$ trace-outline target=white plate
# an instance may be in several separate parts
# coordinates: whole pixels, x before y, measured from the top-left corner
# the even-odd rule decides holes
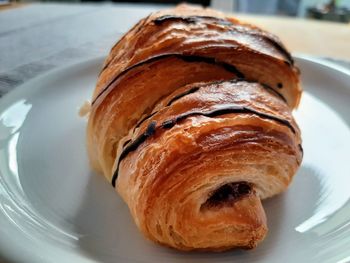
[[[266,239],[257,249],[249,251],[238,250],[222,253],[184,253],[158,246],[144,239],[136,228],[126,206],[104,178],[90,171],[85,150],[85,130],[86,120],[78,117],[78,107],[91,95],[103,58],[99,58],[57,70],[27,83],[0,100],[0,255],[8,260],[18,262],[224,262],[350,262],[350,128],[350,72],[340,67],[300,56],[296,62],[300,66],[305,91],[300,108],[295,114],[302,131],[305,154],[302,166],[289,189],[280,196],[264,201],[270,230]]]

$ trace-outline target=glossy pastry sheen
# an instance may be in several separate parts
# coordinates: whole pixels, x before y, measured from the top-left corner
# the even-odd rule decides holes
[[[113,47],[101,73],[93,97],[87,130],[89,158],[94,169],[104,174],[128,205],[136,224],[145,236],[159,243],[183,250],[209,250],[220,251],[235,247],[252,248],[265,237],[267,230],[265,214],[260,201],[284,191],[291,181],[302,160],[300,131],[291,114],[291,110],[298,105],[301,93],[297,69],[289,53],[275,36],[212,10],[181,5],[174,9],[155,13],[142,20]]]

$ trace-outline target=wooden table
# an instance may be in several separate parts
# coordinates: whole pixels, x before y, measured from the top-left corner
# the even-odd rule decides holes
[[[16,8],[0,11],[0,96],[20,84],[51,69],[94,57],[106,55],[113,43],[137,21],[151,12],[161,7],[149,5],[111,4],[63,4],[43,3],[41,4],[30,4]],[[350,26],[348,25],[288,18],[249,16],[240,15],[241,18],[261,26],[280,36],[292,52],[311,54],[317,56],[337,58],[350,61]]]
[[[253,23],[279,36],[289,49],[294,53],[299,53],[308,54],[325,57],[331,57],[350,61],[350,24],[346,24],[306,19],[283,17],[269,17],[245,15],[238,15],[238,17],[245,21]]]

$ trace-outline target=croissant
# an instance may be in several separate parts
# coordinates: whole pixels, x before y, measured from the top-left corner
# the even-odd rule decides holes
[[[173,9],[157,12],[141,20],[115,44],[105,62],[93,94],[87,129],[87,142],[89,158],[93,169],[103,174],[112,184],[127,204],[137,226],[146,237],[158,243],[182,250],[198,250],[221,251],[233,248],[254,248],[267,234],[266,216],[260,200],[282,193],[288,187],[302,160],[301,134],[291,112],[299,103],[302,91],[299,82],[299,72],[290,54],[277,37],[256,27],[239,21],[214,10],[184,5],[180,5]]]

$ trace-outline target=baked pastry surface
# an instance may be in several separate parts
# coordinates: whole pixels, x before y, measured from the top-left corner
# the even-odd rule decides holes
[[[141,20],[114,46],[106,60],[93,95],[87,131],[88,151],[92,167],[108,179],[128,205],[137,226],[145,236],[156,242],[182,250],[206,250],[219,251],[237,247],[254,248],[267,234],[266,219],[261,200],[280,193],[288,187],[302,160],[302,153],[300,131],[291,113],[292,109],[298,105],[302,91],[299,82],[299,71],[294,65],[292,57],[277,37],[258,28],[209,9],[180,5],[174,9],[157,12]]]

